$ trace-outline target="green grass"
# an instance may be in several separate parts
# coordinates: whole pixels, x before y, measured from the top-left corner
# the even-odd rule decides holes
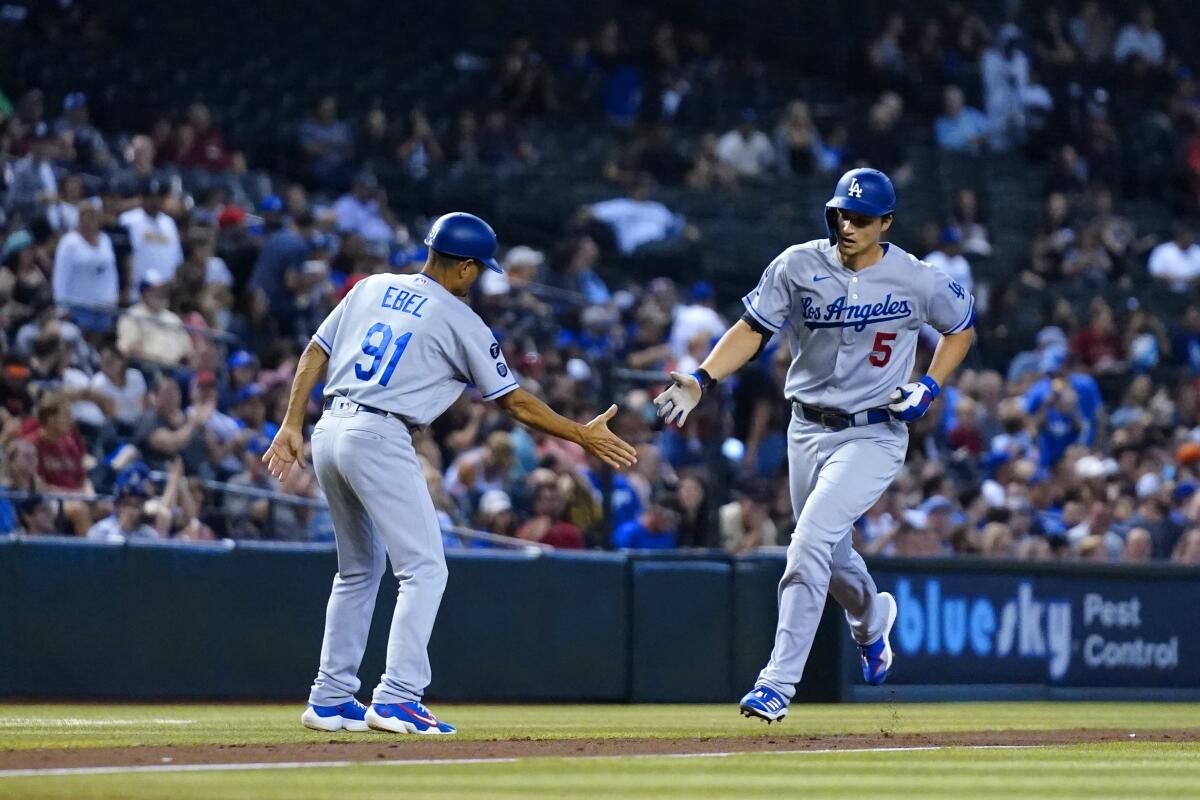
[[[1022,749],[948,749],[929,751],[855,753],[753,754],[698,758],[536,758],[509,763],[361,766],[320,768],[0,778],[0,798],[109,798],[190,800],[194,798],[394,798],[398,796],[503,798],[534,797],[638,798],[791,797],[875,797],[892,798],[1053,797],[1058,800],[1080,797],[1200,797],[1200,743],[1129,742]],[[1200,703],[946,703],[916,704],[797,705],[783,725],[769,727],[737,716],[735,705],[639,705],[435,706],[438,712],[461,727],[458,740],[748,736],[896,733],[900,735],[941,731],[1200,728]],[[52,704],[0,706],[0,750],[96,747],[363,741],[381,734],[319,734],[306,731],[298,723],[300,705],[109,705]]]
[[[738,717],[735,704],[711,705],[435,705],[437,713],[460,728],[459,740],[737,736],[766,736],[774,734],[875,734],[883,730],[899,734],[939,731],[1040,730],[1083,728],[1121,728],[1138,729],[1200,727],[1200,704],[1172,703],[1058,703],[813,704],[795,706],[785,722],[771,727]],[[303,705],[47,705],[0,705],[0,750],[55,748],[229,744],[273,744],[355,738],[350,734],[317,734],[303,729],[298,721]]]
[[[426,798],[644,798],[836,798],[861,797],[900,798],[1052,797],[1056,800],[1075,798],[1185,798],[1200,794],[1200,744],[1113,743],[1024,750],[977,750],[955,749],[891,753],[827,753],[796,755],[749,755],[696,759],[653,758],[610,760],[550,759],[494,764],[375,766],[259,772],[79,776],[72,778],[0,779],[0,797],[105,799],[250,800],[277,798],[322,800],[333,796],[366,800],[415,796]]]

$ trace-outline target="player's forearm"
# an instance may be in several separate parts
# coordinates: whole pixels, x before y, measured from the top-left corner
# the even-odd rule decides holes
[[[303,425],[304,413],[313,390],[321,376],[329,357],[322,348],[310,342],[300,357],[290,392],[288,406],[283,423],[284,427],[300,430]]]
[[[971,346],[974,338],[974,329],[970,328],[960,332],[941,336],[941,340],[936,348],[928,373],[938,385],[942,386],[954,371],[960,366]]]
[[[735,372],[755,356],[762,342],[762,335],[749,326],[744,320],[738,320],[721,338],[708,356],[700,366],[715,380],[722,380]]]
[[[538,398],[520,387],[496,400],[506,414],[519,423],[564,440],[576,443],[582,443],[582,425],[558,414]]]

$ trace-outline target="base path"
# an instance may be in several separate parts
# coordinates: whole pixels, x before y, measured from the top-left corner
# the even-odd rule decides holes
[[[1102,730],[996,731],[869,735],[772,735],[753,737],[707,737],[691,738],[512,740],[472,741],[410,735],[369,734],[356,741],[324,741],[300,744],[59,749],[0,751],[0,772],[15,770],[43,770],[68,768],[206,765],[349,762],[371,763],[412,761],[521,759],[555,757],[618,757],[886,749],[996,746],[1001,747],[1039,746],[1121,741],[1200,742],[1200,728],[1172,730]]]

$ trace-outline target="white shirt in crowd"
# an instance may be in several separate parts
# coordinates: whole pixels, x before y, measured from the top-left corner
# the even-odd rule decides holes
[[[926,255],[923,261],[946,272],[949,276],[963,287],[967,293],[973,293],[974,287],[970,264],[962,254],[951,256],[942,251],[938,250]]]
[[[130,539],[141,540],[156,540],[162,538],[155,529],[145,524],[141,524],[131,532],[125,532],[120,526],[115,513],[98,521],[88,531],[85,538],[94,541],[116,544],[120,544]]]
[[[124,212],[119,219],[120,224],[129,230],[131,250],[131,279],[134,293],[138,295],[140,285],[149,271],[155,270],[166,280],[172,279],[183,260],[183,253],[176,224],[170,216],[161,211],[153,218],[141,207]]]
[[[698,304],[680,307],[675,315],[669,338],[671,348],[678,358],[687,354],[690,342],[700,334],[709,338],[720,337],[727,329],[726,324],[714,309]],[[705,352],[712,348],[706,346]]]
[[[113,306],[117,304],[119,291],[119,271],[112,243],[108,235],[100,231],[96,245],[92,245],[77,231],[71,230],[61,238],[56,249],[52,280],[53,298],[57,305],[86,304],[103,304]]]
[[[147,390],[147,384],[141,371],[132,367],[126,367],[124,387],[117,387],[104,372],[98,372],[93,375],[91,381],[92,388],[111,397],[115,407],[114,416],[117,421],[130,425],[136,424],[144,409],[144,400]]]
[[[1148,263],[1149,273],[1155,278],[1170,282],[1172,290],[1179,292],[1187,292],[1192,284],[1200,279],[1200,245],[1192,244],[1185,250],[1181,248],[1173,240],[1158,245],[1151,251]]]
[[[219,285],[228,287],[232,287],[233,283],[233,278],[225,260],[217,256],[210,256],[206,263],[205,285]]]
[[[71,403],[72,418],[77,422],[84,425],[97,428],[103,425],[106,419],[104,412],[98,405],[89,400],[82,400]],[[63,373],[63,388],[68,390],[87,389],[92,385],[92,379],[84,372],[74,367],[67,367]]]
[[[347,194],[340,197],[333,205],[339,232],[345,233],[350,232],[357,234],[366,241],[389,242],[394,238],[394,233],[382,215],[379,203],[374,199],[363,201],[351,194]]]
[[[623,255],[629,255],[645,244],[669,238],[683,228],[682,219],[660,202],[627,198],[615,198],[594,204],[591,208],[592,217],[612,227],[618,248]]]
[[[717,143],[717,155],[721,162],[733,168],[742,177],[758,177],[773,165],[776,153],[767,135],[761,131],[754,131],[747,140],[737,129],[728,132],[721,136]]]
[[[1135,23],[1129,23],[1122,28],[1117,38],[1114,48],[1114,59],[1118,64],[1133,56],[1137,56],[1154,65],[1161,65],[1164,59],[1164,42],[1160,33],[1156,29],[1145,30],[1139,25]]]

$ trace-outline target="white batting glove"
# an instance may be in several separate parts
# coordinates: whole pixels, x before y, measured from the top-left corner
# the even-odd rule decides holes
[[[912,422],[923,416],[940,392],[940,387],[930,376],[926,375],[917,382],[910,383],[896,389],[889,398],[890,402],[887,408],[899,421]]]
[[[698,405],[703,393],[699,380],[694,375],[671,372],[670,374],[673,384],[655,398],[654,402],[657,409],[657,415],[669,425],[674,423],[682,427],[691,411]]]

